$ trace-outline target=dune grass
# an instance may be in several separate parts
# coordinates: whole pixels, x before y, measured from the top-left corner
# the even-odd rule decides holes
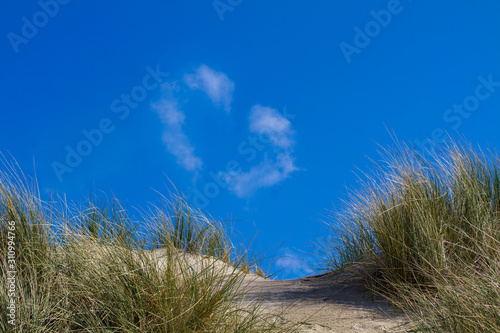
[[[357,190],[351,191],[343,209],[330,212],[327,224],[331,230],[331,234],[322,250],[324,255],[323,268],[327,270],[342,269],[358,262],[371,263],[367,276],[370,287],[384,294],[406,313],[410,314],[419,330],[438,332],[500,332],[500,158],[495,152],[473,147],[468,143],[451,143],[440,146],[435,145],[435,149],[427,155],[420,154],[404,144],[396,143],[396,148],[381,150],[382,162],[376,163],[373,172],[362,176]]]
[[[0,178],[0,257],[2,287],[0,291],[0,332],[7,332],[197,332],[284,332],[292,330],[277,324],[279,318],[260,312],[259,304],[242,306],[241,300],[244,272],[219,263],[225,263],[250,270],[256,265],[245,252],[239,253],[232,244],[221,223],[216,222],[191,208],[183,199],[167,200],[141,213],[139,221],[135,221],[116,199],[108,200],[93,199],[83,204],[71,204],[61,200],[45,202],[40,199],[36,182],[25,178],[14,164],[4,163]],[[15,325],[9,324],[9,273],[9,239],[15,250]],[[218,258],[204,261],[202,265],[193,265],[182,253],[194,254],[201,258]],[[159,264],[155,249],[163,249],[166,253]]]

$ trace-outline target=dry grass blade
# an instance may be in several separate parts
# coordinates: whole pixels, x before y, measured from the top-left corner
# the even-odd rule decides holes
[[[383,163],[377,164],[373,173],[364,177],[360,184],[360,190],[352,192],[344,210],[331,213],[332,221],[328,222],[335,237],[329,238],[323,248],[325,269],[343,269],[355,263],[375,259],[377,269],[370,271],[369,279],[373,288],[389,297],[403,310],[412,314],[418,327],[424,331],[449,332],[500,332],[500,157],[492,151],[485,152],[468,144],[451,143],[441,147],[436,146],[433,152],[425,156],[418,153],[410,147],[397,143],[395,149],[382,150]]]

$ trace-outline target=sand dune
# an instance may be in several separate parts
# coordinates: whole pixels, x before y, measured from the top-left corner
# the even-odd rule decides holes
[[[354,272],[343,272],[339,273],[331,273],[291,280],[268,280],[257,278],[247,285],[247,296],[249,300],[260,299],[267,310],[277,312],[286,307],[286,319],[294,323],[302,323],[300,332],[403,332],[410,327],[408,319],[404,315],[396,313],[392,307],[382,299],[374,298],[373,294],[363,287],[361,277]]]
[[[246,274],[242,287],[245,295],[243,302],[249,305],[257,301],[261,302],[263,311],[274,313],[280,313],[285,309],[285,320],[289,323],[300,323],[299,332],[403,332],[411,328],[408,318],[404,315],[395,311],[387,302],[380,298],[374,298],[373,294],[363,286],[361,276],[354,270],[347,270],[343,272],[336,272],[290,280],[270,280],[251,274]],[[234,274],[237,270],[213,258],[198,256],[181,252],[183,258],[189,261],[191,266],[196,269],[209,265],[227,270],[227,274]],[[168,252],[163,249],[152,251],[160,267]]]

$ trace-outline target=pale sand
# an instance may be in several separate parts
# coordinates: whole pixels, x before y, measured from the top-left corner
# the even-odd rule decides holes
[[[344,333],[357,332],[404,332],[412,328],[407,317],[403,314],[396,312],[384,299],[374,298],[373,294],[364,287],[362,277],[354,270],[343,271],[290,280],[271,280],[247,273],[242,287],[245,292],[243,303],[249,305],[256,301],[262,302],[263,311],[274,313],[281,313],[283,309],[286,309],[284,317],[288,323],[301,323],[298,332],[340,332]],[[212,258],[196,256],[183,252],[182,256],[196,269],[208,264],[223,269],[227,269],[228,274],[234,274],[234,268]],[[166,250],[160,249],[151,252],[161,267],[165,259]]]
[[[258,277],[248,284],[248,299],[260,299],[264,307],[270,311],[279,311],[286,307],[285,317],[289,322],[302,324],[300,332],[403,332],[410,329],[409,320],[402,314],[395,311],[390,305],[379,298],[374,299],[374,295],[363,287],[361,277],[353,273],[344,272],[340,273],[332,273],[291,280],[266,280]]]

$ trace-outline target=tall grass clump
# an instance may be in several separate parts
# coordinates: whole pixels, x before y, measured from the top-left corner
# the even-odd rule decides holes
[[[359,189],[351,192],[343,210],[329,212],[331,235],[323,248],[324,258],[323,267],[328,270],[343,269],[355,263],[364,263],[361,267],[369,267],[370,285],[390,298],[402,309],[412,315],[419,329],[440,332],[500,332],[500,159],[497,153],[490,150],[486,152],[467,143],[452,142],[441,146],[436,146],[426,156],[405,145],[397,143],[395,148],[381,150],[382,162],[376,163],[373,172],[364,175],[360,180]]]
[[[92,198],[83,204],[68,203],[63,200],[41,201],[36,182],[23,176],[15,164],[4,162],[0,172],[0,278],[2,287],[0,291],[0,332],[142,332],[281,332],[287,330],[281,326],[278,330],[276,317],[263,314],[258,305],[243,305],[241,300],[245,274],[235,267],[242,263],[242,255],[236,252],[222,226],[189,207],[184,200],[178,199],[155,206],[140,215],[139,220],[134,219],[116,199],[108,200]],[[14,238],[15,268],[8,260],[8,240]],[[7,288],[15,275],[15,296],[10,295]],[[12,298],[15,304],[14,326],[9,323],[12,313],[10,303]],[[16,230],[10,230],[13,221]]]

